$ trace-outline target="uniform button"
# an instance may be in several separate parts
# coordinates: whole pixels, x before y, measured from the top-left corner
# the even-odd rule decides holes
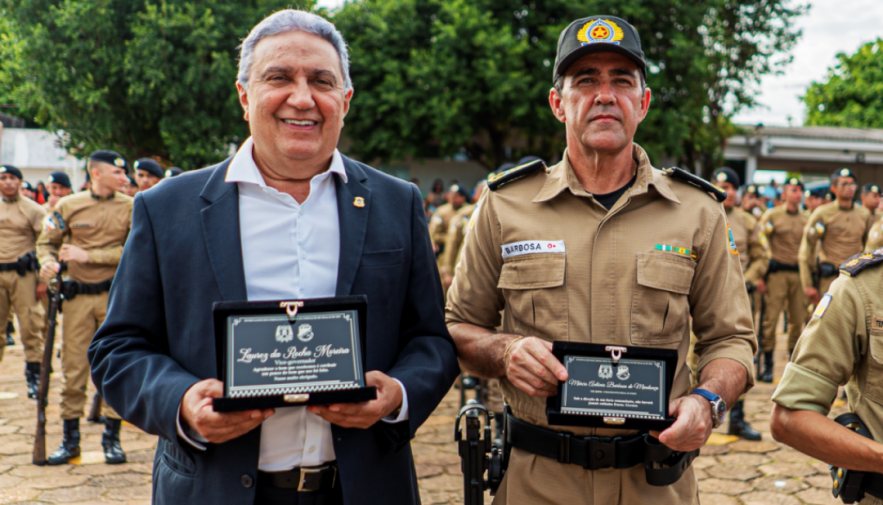
[[[316,450],[316,448],[314,447],[310,447],[308,452],[311,454],[315,452]]]
[[[303,216],[304,214],[304,210],[305,209],[301,208],[298,213],[299,216]]]
[[[240,480],[241,484],[246,488],[250,488],[252,487],[254,482],[252,477],[248,475],[243,475]]]
[[[301,252],[300,255],[301,259],[306,259],[306,254],[305,252]]]

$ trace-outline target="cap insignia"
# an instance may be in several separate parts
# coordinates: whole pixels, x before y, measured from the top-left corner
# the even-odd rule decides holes
[[[624,36],[622,29],[615,22],[604,19],[598,19],[586,24],[577,34],[578,40],[584,45],[595,43],[609,43],[618,45]]]
[[[125,165],[125,161],[121,158],[115,158],[114,161],[114,165],[120,168],[123,168]]]
[[[850,172],[849,169],[845,168],[844,168],[840,170],[840,175],[846,177],[846,176],[850,176]]]
[[[7,168],[4,166],[0,166],[0,173],[5,173],[7,172]]]
[[[716,179],[717,181],[722,183],[727,181],[727,174],[722,172],[717,174]]]

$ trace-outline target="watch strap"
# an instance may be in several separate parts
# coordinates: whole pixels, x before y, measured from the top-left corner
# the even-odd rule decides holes
[[[720,396],[713,393],[705,389],[697,388],[690,393],[695,394],[702,396],[711,402],[715,402],[719,400]]]

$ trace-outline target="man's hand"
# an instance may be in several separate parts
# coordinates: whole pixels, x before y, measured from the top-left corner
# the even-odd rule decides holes
[[[40,272],[40,277],[44,280],[50,280],[55,278],[60,269],[60,265],[58,262],[50,261],[42,265]]]
[[[807,287],[803,289],[804,293],[809,300],[814,306],[818,305],[820,301],[820,296],[818,290],[814,287]]]
[[[685,452],[694,450],[703,446],[712,432],[713,426],[710,402],[702,396],[691,394],[674,400],[669,407],[670,416],[676,417],[675,423],[662,432],[656,431],[650,431],[651,435],[655,437],[663,444],[673,450]]]
[[[230,413],[219,413],[214,411],[212,407],[212,398],[223,396],[223,383],[216,379],[205,379],[195,384],[188,389],[181,401],[180,414],[183,420],[209,442],[219,444],[236,438],[252,430],[275,413],[275,409],[252,410]]]
[[[37,300],[44,300],[47,296],[48,284],[44,282],[39,282],[36,287],[36,296]]]
[[[762,279],[761,279],[757,282],[756,287],[758,292],[765,296],[767,293],[767,288],[764,280]]]
[[[81,248],[70,244],[63,244],[59,253],[59,261],[79,263],[87,263],[89,259],[88,252]]]
[[[564,367],[551,352],[553,343],[534,337],[526,337],[513,344],[504,362],[506,376],[510,382],[524,392],[532,396],[549,397],[556,395],[558,382],[567,380],[568,375]]]
[[[316,405],[307,407],[308,412],[314,414],[331,423],[342,427],[366,429],[372,426],[382,419],[388,416],[400,407],[403,401],[403,392],[398,382],[380,371],[369,371],[366,376],[366,386],[377,386],[377,398],[371,401],[358,403],[332,404],[325,406]]]

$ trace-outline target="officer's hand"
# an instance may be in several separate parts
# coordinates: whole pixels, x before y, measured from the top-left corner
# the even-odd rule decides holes
[[[548,397],[556,395],[558,382],[567,380],[568,375],[565,368],[552,353],[552,343],[535,337],[527,337],[512,345],[504,366],[507,379],[514,385],[531,396]]]
[[[761,279],[756,283],[757,291],[764,295],[768,294],[767,293],[767,288],[763,279]]]
[[[45,280],[50,280],[55,278],[60,269],[60,264],[54,261],[50,261],[42,265],[40,272],[40,277]]]
[[[70,244],[63,244],[59,253],[59,260],[64,262],[87,263],[89,259],[88,252],[81,248]]]
[[[820,296],[818,290],[814,287],[807,287],[803,289],[806,296],[813,305],[816,306],[820,303]]]
[[[223,383],[216,379],[205,379],[191,386],[183,396],[180,407],[180,414],[183,420],[209,442],[219,444],[236,438],[254,429],[274,413],[275,409],[252,410],[229,413],[219,413],[214,411],[212,405],[212,398],[223,396]]]
[[[307,407],[308,412],[316,415],[331,423],[342,427],[366,429],[372,426],[382,419],[390,415],[402,405],[403,399],[403,392],[398,382],[380,371],[370,371],[365,375],[366,386],[377,386],[377,398],[368,402],[354,403],[331,404],[326,406],[316,405]]]
[[[449,275],[445,275],[444,278],[444,283],[446,287],[450,287],[451,286],[453,281],[453,277]]]
[[[713,426],[711,415],[711,406],[709,401],[701,396],[691,394],[672,401],[669,407],[670,415],[677,418],[675,423],[662,432],[650,431],[651,435],[655,437],[663,444],[673,450],[686,452],[694,450],[703,446],[712,432]]]
[[[43,282],[39,282],[36,287],[36,298],[39,300],[44,300],[47,296],[48,284]]]

